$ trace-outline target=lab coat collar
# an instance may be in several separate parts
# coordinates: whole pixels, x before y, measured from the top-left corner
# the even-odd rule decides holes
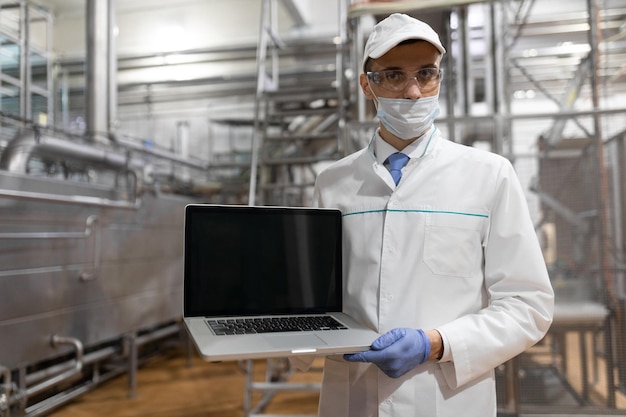
[[[380,133],[380,129],[377,128],[368,147],[368,152],[373,159],[379,164],[383,164],[386,159],[393,153],[398,152],[399,151],[381,138]],[[412,159],[418,159],[426,155],[429,151],[431,142],[438,129],[434,124],[422,137],[410,144],[401,151],[407,155]]]

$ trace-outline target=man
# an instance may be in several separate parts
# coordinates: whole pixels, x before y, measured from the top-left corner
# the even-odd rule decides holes
[[[438,97],[442,72],[440,65],[445,49],[430,25],[403,14],[393,14],[375,26],[366,44],[360,85],[365,96],[374,102],[380,124],[368,147],[336,162],[318,175],[314,197],[318,206],[340,208],[344,217],[344,310],[382,334],[367,352],[326,358],[319,411],[321,417],[415,416],[434,417],[496,417],[495,367],[529,348],[544,336],[552,321],[553,293],[522,190],[511,163],[503,157],[444,140],[433,122],[439,112]]]

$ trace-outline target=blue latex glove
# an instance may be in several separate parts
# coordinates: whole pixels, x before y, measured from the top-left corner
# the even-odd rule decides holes
[[[370,362],[376,364],[388,377],[397,378],[403,375],[418,365],[423,363],[429,358],[431,346],[429,340],[424,331],[420,329],[402,328],[395,328],[382,335],[373,342],[370,350],[353,354],[348,354],[344,355],[344,359],[351,362]]]

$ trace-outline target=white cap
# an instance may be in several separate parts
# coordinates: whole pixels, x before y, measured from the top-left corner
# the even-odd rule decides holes
[[[376,24],[365,45],[362,66],[364,66],[368,58],[378,59],[379,58],[403,41],[411,39],[418,39],[427,41],[437,48],[442,55],[446,52],[441,42],[437,33],[429,25],[424,22],[404,14],[398,13],[394,13]]]

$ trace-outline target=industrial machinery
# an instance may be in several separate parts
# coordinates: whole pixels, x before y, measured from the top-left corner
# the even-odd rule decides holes
[[[49,136],[35,131],[17,136],[3,151],[0,161],[0,278],[2,289],[0,293],[0,364],[4,391],[0,400],[0,415],[9,415],[11,410],[18,415],[38,415],[69,397],[75,396],[101,381],[137,366],[138,350],[145,343],[178,334],[177,322],[182,310],[182,212],[190,197],[160,191],[160,187],[146,187],[142,173],[147,166],[145,160],[128,152],[103,149],[64,138]]]
[[[109,111],[113,100],[107,85],[90,80],[87,128],[79,134],[52,128],[54,95],[51,86],[50,46],[43,48],[27,36],[34,24],[50,24],[50,17],[41,8],[20,1],[0,5],[3,62],[0,72],[2,85],[0,121],[0,416],[31,416],[42,415],[114,376],[128,372],[132,396],[139,361],[169,339],[179,340],[179,318],[182,313],[183,208],[188,203],[202,200],[191,174],[205,169],[206,163],[176,151],[160,148],[150,142],[112,134]],[[89,47],[91,73],[109,81],[115,78],[99,72],[111,57],[92,35]],[[178,148],[187,150],[187,137],[182,128]],[[103,13],[92,6],[89,11],[94,19]],[[92,24],[93,30],[100,28],[100,24]]]

